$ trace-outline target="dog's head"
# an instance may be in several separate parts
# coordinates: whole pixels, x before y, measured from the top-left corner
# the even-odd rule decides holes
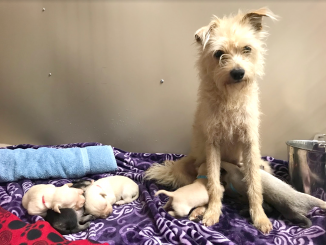
[[[195,38],[199,46],[200,58],[199,56],[198,64],[201,78],[206,81],[209,80],[214,81],[219,90],[237,88],[243,88],[246,84],[250,84],[258,76],[263,76],[263,67],[264,61],[263,56],[265,52],[263,38],[267,36],[267,31],[263,28],[262,21],[262,17],[269,17],[276,20],[276,16],[266,8],[253,11],[244,14],[240,12],[234,16],[219,18],[215,16],[209,25],[203,27],[196,31]]]
[[[91,214],[96,217],[106,218],[108,216],[113,212],[113,209],[111,204],[114,200],[112,202],[113,197],[111,195],[107,195],[103,189],[98,185],[97,185],[93,183],[91,185],[86,188],[85,197],[86,199],[84,207],[85,207],[85,213]]]

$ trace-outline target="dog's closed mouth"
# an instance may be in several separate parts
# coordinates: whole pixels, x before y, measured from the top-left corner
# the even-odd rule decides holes
[[[245,79],[237,80],[231,79],[226,83],[228,85],[237,84],[248,81]]]

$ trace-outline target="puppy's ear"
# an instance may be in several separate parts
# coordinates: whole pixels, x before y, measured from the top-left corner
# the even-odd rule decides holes
[[[245,14],[241,21],[243,23],[248,23],[252,26],[255,31],[261,31],[262,29],[262,17],[269,17],[274,20],[277,20],[278,16],[273,13],[267,8],[262,8],[260,9],[248,12],[249,13]]]
[[[202,27],[195,32],[195,38],[196,42],[200,44],[205,48],[206,45],[210,37],[211,31],[215,28],[217,28],[219,21],[219,19],[215,16],[216,19],[212,20],[210,24],[206,26]]]
[[[60,207],[62,207],[58,204],[56,204],[53,206],[53,210],[58,213],[62,213],[60,211]]]

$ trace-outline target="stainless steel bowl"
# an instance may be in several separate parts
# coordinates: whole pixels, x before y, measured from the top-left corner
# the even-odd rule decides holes
[[[292,186],[297,190],[309,194],[314,195],[318,195],[319,189],[322,188],[325,192],[326,190],[326,144],[324,140],[320,140],[326,135],[322,134],[319,134],[315,136],[314,140],[292,140],[286,142],[288,150],[289,173]]]

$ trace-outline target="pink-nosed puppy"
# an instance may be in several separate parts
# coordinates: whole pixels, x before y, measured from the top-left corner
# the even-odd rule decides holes
[[[166,210],[173,209],[173,211],[167,211],[171,216],[178,217],[182,217],[188,215],[191,210],[196,207],[202,206],[207,204],[209,200],[209,197],[207,189],[207,182],[206,171],[207,173],[206,167],[206,163],[204,163],[198,168],[198,172],[197,179],[193,183],[182,187],[173,192],[168,191],[164,190],[160,190],[155,193],[155,197],[160,194],[164,194],[170,197],[166,204],[163,208]]]
[[[124,204],[129,203],[137,199],[139,195],[139,187],[134,181],[127,177],[123,176],[108,176],[110,177],[103,178],[96,181],[86,188],[85,193],[86,202],[85,203],[85,213],[91,214],[96,217],[106,218],[107,216],[111,214],[113,210],[112,207],[113,204],[121,205]]]
[[[55,212],[60,213],[60,208],[72,208],[78,210],[83,207],[85,201],[85,197],[83,195],[84,190],[73,188],[68,188],[73,184],[69,183],[64,185],[60,187],[56,187],[51,184],[41,184],[31,187],[23,197],[22,202],[23,207],[27,210],[30,215],[39,215],[45,217],[48,209],[53,209]]]

